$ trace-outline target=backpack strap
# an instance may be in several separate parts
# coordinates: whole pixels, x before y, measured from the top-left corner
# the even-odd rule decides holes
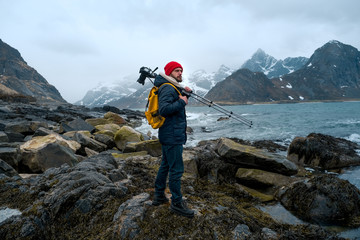
[[[177,86],[176,88],[172,83],[164,83],[160,85],[159,88],[160,90],[160,87],[166,84],[170,85],[180,94],[178,95],[182,95],[178,89],[177,90]]]

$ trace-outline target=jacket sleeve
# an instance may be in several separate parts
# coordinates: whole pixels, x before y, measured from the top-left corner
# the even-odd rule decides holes
[[[167,117],[177,113],[178,112],[184,109],[186,104],[183,100],[179,98],[179,94],[178,93],[172,86],[168,85],[163,85],[159,90],[159,111],[160,115],[166,118]]]

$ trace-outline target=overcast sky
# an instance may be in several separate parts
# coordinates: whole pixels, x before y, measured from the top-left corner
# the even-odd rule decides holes
[[[18,50],[26,62],[35,69],[59,90],[64,99],[71,103],[81,99],[89,89],[96,87],[99,82],[121,82],[128,76],[135,76],[128,81],[136,81],[140,66],[157,67],[162,71],[165,63],[174,60],[183,64],[185,76],[197,70],[202,69],[210,73],[216,71],[222,64],[237,69],[259,48],[277,59],[300,56],[309,57],[315,50],[331,40],[337,40],[360,49],[360,1],[356,0],[203,0],[47,0],[0,0],[0,39]]]

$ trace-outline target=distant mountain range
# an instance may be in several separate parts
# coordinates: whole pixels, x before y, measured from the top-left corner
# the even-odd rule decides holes
[[[272,102],[327,101],[360,99],[360,52],[355,48],[337,41],[330,41],[315,51],[310,58],[303,57],[287,58],[283,60],[278,60],[259,49],[237,70],[221,65],[216,72],[210,73],[200,70],[193,72],[183,83],[193,89],[197,94],[221,104],[242,104]],[[0,99],[6,99],[10,96],[19,96],[34,99],[41,102],[50,101],[62,103],[66,102],[55,87],[51,85],[34,69],[27,65],[18,51],[0,40]],[[135,79],[130,78],[118,84],[107,85],[101,84],[96,88],[89,90],[81,101],[74,103],[91,107],[109,105],[121,108],[144,108],[146,103],[149,91],[152,86],[151,82],[147,80],[144,86],[137,83]]]
[[[262,49],[258,49],[249,60],[246,61],[240,68],[246,68],[254,72],[262,72],[269,78],[279,77],[283,75],[291,73],[299,69],[304,66],[309,59],[305,57],[297,57],[293,58],[289,57],[283,60],[278,60],[271,56],[265,53]]]
[[[92,107],[97,106],[101,106],[106,104],[116,106],[120,108],[140,108],[144,107],[146,103],[146,99],[152,85],[150,83],[144,87],[132,84],[131,87],[122,85],[116,85],[98,87],[88,91],[84,98],[82,100],[75,103]],[[263,72],[269,78],[278,77],[288,73],[294,72],[303,66],[307,62],[308,58],[303,57],[291,58],[290,57],[283,60],[277,60],[273,57],[265,53],[263,50],[259,49],[252,57],[243,64],[241,68],[247,68],[254,72],[258,71]],[[204,97],[216,84],[232,74],[235,70],[223,65],[222,64],[216,72],[208,73],[203,70],[198,70],[189,75],[183,84],[190,87],[197,94]],[[194,100],[190,100],[191,104],[195,102]],[[138,89],[135,92],[134,89]]]
[[[57,102],[64,103],[66,102],[55,87],[49,84],[44,77],[39,74],[36,70],[29,66],[27,64],[21,56],[18,50],[15,49],[5,43],[0,38],[0,99],[7,100],[16,98],[17,100],[47,102]]]
[[[262,72],[252,72],[247,69],[240,69],[219,83],[209,91],[205,97],[222,104],[244,104],[260,102],[288,102],[311,101],[332,101],[360,99],[360,52],[355,48],[337,41],[330,41],[323,46],[317,49],[307,62],[299,69],[291,73],[270,79]]]

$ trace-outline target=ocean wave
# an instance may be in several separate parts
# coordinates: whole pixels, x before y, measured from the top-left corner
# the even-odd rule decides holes
[[[360,144],[360,134],[359,134],[353,133],[355,134],[352,134],[347,138],[346,139],[353,142]]]

